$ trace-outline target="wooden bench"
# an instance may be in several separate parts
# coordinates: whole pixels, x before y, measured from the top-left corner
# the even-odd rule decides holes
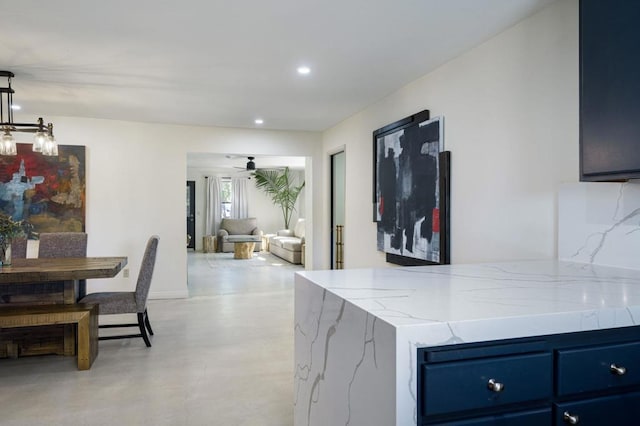
[[[52,304],[50,305],[21,305],[0,307],[0,329],[9,328],[30,327],[63,324],[71,324],[76,325],[77,345],[77,362],[79,370],[89,370],[98,353],[98,317],[99,309],[98,305],[74,304]]]

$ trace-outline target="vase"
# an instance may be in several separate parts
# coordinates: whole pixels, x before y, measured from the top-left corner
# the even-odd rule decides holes
[[[12,250],[11,243],[10,241],[0,245],[0,262],[1,262],[0,266],[7,266],[11,265],[12,261]]]

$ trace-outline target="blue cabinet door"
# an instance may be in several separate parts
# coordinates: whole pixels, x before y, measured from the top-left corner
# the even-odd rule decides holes
[[[516,356],[494,357],[494,358],[436,364],[424,364],[421,396],[426,416],[484,408],[494,408],[513,403],[548,399],[552,398],[552,353],[540,353]],[[489,384],[491,380],[502,388],[497,389]]]
[[[474,419],[470,419],[443,423],[437,423],[429,426],[538,426],[551,425],[553,417],[550,407],[545,409],[533,410],[521,412],[489,416]]]
[[[640,392],[582,400],[568,403],[556,403],[555,426],[574,424],[582,426],[603,426],[607,425],[624,426],[637,426],[640,422]],[[568,417],[573,417],[578,423],[572,423]]]
[[[640,2],[633,0],[581,0],[580,7],[580,158],[581,181],[600,181],[636,178],[640,176],[640,103],[640,56],[637,49],[640,44],[640,33],[637,26],[640,21]]]
[[[606,345],[576,349],[559,350],[557,356],[558,386],[557,391],[560,396],[575,394],[592,391],[596,391],[640,384],[640,343],[624,343],[626,344]]]

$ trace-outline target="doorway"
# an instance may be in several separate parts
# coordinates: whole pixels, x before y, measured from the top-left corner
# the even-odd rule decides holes
[[[331,236],[330,251],[331,269],[344,269],[344,248],[343,241],[344,235],[343,233],[345,221],[345,184],[346,180],[345,175],[345,152],[341,151],[331,155]]]
[[[186,181],[186,213],[187,245],[187,249],[191,249],[195,250],[195,244],[196,240],[195,235],[195,214],[196,210],[195,205],[195,181]]]

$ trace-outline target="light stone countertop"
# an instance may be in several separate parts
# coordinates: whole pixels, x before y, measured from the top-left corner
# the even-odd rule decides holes
[[[598,312],[602,315],[617,314],[618,326],[640,324],[640,271],[587,264],[549,260],[398,268],[360,269],[333,271],[307,271],[298,273],[310,281],[395,327],[428,325],[435,323],[457,323],[503,319],[539,318],[549,316],[580,317]],[[563,330],[547,330],[553,334]]]
[[[419,348],[634,326],[640,324],[640,270],[561,261],[545,260],[474,264],[443,265],[416,267],[297,272],[295,282],[295,346],[294,425],[299,426],[346,424],[353,426],[377,424],[392,425],[415,425],[417,420],[417,352]]]

